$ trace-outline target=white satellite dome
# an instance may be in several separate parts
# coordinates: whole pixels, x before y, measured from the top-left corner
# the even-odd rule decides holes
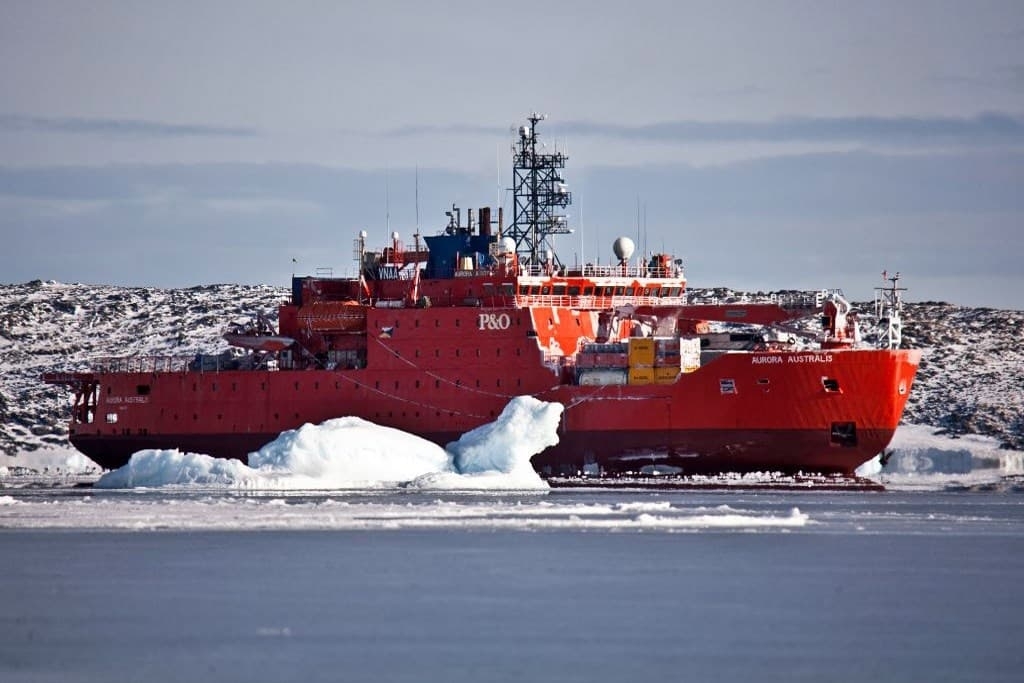
[[[630,238],[622,236],[616,239],[613,244],[613,251],[615,255],[621,262],[629,260],[635,251],[635,244]]]

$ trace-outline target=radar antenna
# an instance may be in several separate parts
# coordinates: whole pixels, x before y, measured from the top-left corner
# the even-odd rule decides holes
[[[886,270],[882,272],[883,279],[889,282],[888,287],[875,287],[875,315],[881,333],[877,343],[880,348],[898,349],[902,342],[902,326],[901,315],[903,306],[902,294],[907,288],[899,287],[900,273],[890,276]]]
[[[517,254],[521,264],[536,268],[544,265],[558,267],[562,266],[550,240],[555,235],[571,233],[567,225],[567,217],[560,211],[571,203],[571,195],[561,173],[567,159],[566,155],[556,150],[552,153],[537,152],[536,124],[547,116],[533,112],[528,118],[529,124],[518,128],[518,140],[513,146],[514,167],[513,174],[514,219],[506,234],[514,240]]]

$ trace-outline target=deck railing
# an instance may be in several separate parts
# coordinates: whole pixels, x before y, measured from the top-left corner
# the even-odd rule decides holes
[[[557,295],[517,295],[515,298],[516,306],[520,308],[532,306],[591,309],[606,309],[629,305],[636,306],[669,306],[686,305],[685,297],[622,296],[579,296]]]
[[[89,362],[89,366],[98,372],[111,373],[139,373],[162,372],[185,372],[189,370],[189,364],[195,359],[195,355],[183,356],[153,355],[149,356],[103,357],[93,359]]]

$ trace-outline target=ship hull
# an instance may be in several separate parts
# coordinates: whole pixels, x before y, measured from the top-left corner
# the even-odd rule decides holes
[[[681,374],[673,384],[582,386],[565,383],[534,357],[517,367],[481,364],[477,367],[417,367],[394,352],[392,366],[373,370],[171,372],[101,374],[94,422],[72,424],[70,439],[76,447],[106,469],[122,466],[137,450],[172,448],[241,460],[288,429],[349,414],[416,434],[443,446],[469,430],[494,420],[513,396],[526,394],[565,405],[557,444],[532,458],[535,467],[542,475],[609,474],[657,470],[690,474],[759,471],[847,473],[886,448],[900,419],[921,356],[918,351],[844,350],[830,352],[744,353],[723,354],[695,372]]]
[[[532,458],[535,469],[545,476],[612,475],[632,473],[703,474],[762,472],[850,474],[862,463],[885,448],[893,436],[895,429],[879,429],[859,432],[860,444],[856,449],[836,447],[818,430],[699,430],[652,433],[647,431],[583,432],[568,435],[557,445]],[[115,469],[127,463],[133,453],[147,449],[173,449],[247,461],[247,455],[278,437],[276,433],[234,434],[108,436],[83,434],[72,437],[73,445],[104,469]],[[423,432],[420,436],[443,446],[459,438],[459,433]]]

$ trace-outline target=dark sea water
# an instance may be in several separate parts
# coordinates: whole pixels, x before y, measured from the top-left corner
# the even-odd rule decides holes
[[[873,493],[556,491],[546,495],[344,494],[264,495],[1,490],[0,521],[0,681],[1024,681],[1024,495],[1007,491]]]

